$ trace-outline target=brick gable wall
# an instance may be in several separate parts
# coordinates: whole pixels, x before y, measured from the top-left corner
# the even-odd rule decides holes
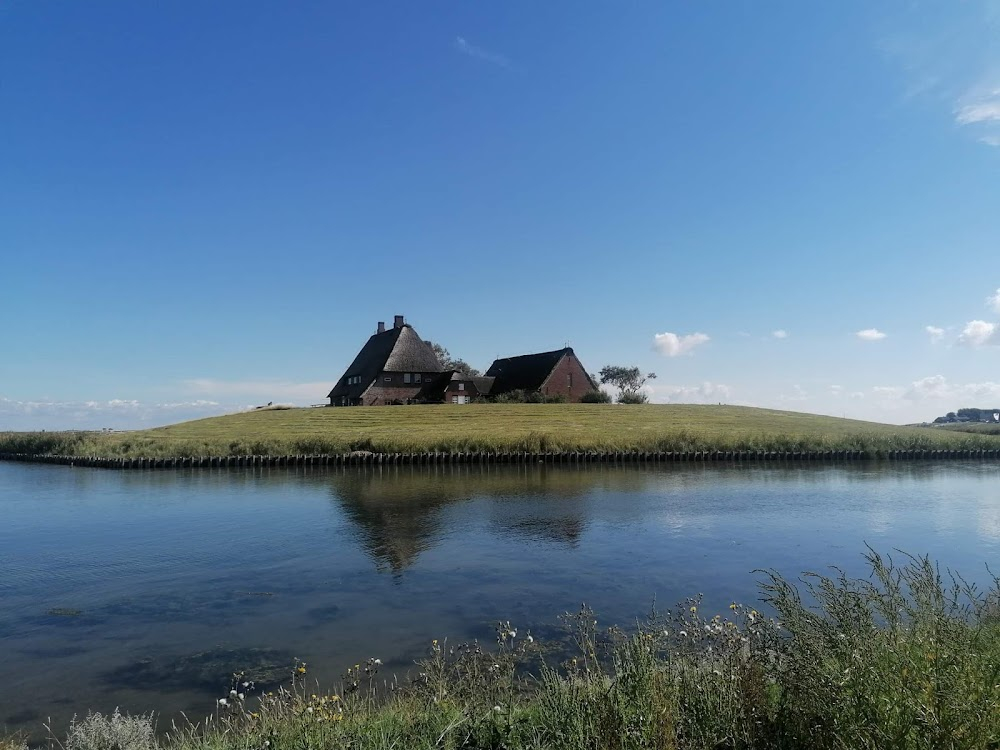
[[[567,354],[557,364],[542,386],[541,391],[546,395],[552,396],[563,395],[571,402],[579,402],[583,395],[593,390],[593,386],[590,381],[586,371],[575,355]]]

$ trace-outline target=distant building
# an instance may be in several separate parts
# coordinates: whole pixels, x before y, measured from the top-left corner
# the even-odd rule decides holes
[[[332,406],[382,405],[413,403],[436,403],[469,404],[484,398],[518,390],[528,393],[536,392],[549,397],[563,396],[570,402],[579,402],[583,395],[598,388],[571,348],[499,359],[493,362],[485,376],[472,376],[453,370],[444,371],[433,350],[401,316],[397,315],[392,329],[387,330],[382,322],[328,395]]]
[[[443,369],[433,350],[404,319],[403,315],[396,315],[392,329],[387,330],[383,322],[379,322],[377,329],[328,395],[332,406],[380,405],[414,401],[427,382],[440,376]]]

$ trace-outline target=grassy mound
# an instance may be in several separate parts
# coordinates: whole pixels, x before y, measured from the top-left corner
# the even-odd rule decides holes
[[[0,452],[133,457],[324,454],[363,450],[382,452],[528,451],[591,450],[603,451],[764,450],[861,450],[875,455],[890,450],[976,449],[1000,448],[1000,438],[988,435],[964,435],[932,428],[895,426],[801,413],[731,406],[673,405],[519,405],[419,406],[262,410],[197,420],[154,429],[114,434],[90,433],[0,433]]]

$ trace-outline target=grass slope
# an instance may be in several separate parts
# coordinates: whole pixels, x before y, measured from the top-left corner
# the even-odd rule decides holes
[[[67,455],[154,456],[339,453],[354,450],[397,452],[439,451],[570,450],[802,450],[855,449],[878,455],[884,450],[953,448],[1000,448],[1000,439],[993,436],[960,434],[932,428],[895,426],[801,413],[732,406],[682,405],[527,405],[421,406],[369,408],[312,408],[256,411],[197,420],[154,429],[117,434],[83,433],[0,433],[0,452],[62,453]]]

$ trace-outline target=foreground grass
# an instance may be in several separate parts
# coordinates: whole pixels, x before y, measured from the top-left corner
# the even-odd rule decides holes
[[[680,750],[758,749],[984,749],[1000,747],[1000,627],[997,582],[984,594],[956,579],[944,579],[926,558],[909,559],[902,567],[871,553],[871,579],[806,575],[804,593],[776,574],[767,574],[761,588],[779,618],[771,619],[736,603],[723,616],[702,614],[699,600],[690,600],[668,614],[653,613],[628,634],[616,628],[601,629],[589,609],[564,617],[572,650],[552,651],[507,623],[498,623],[496,647],[433,641],[416,677],[406,683],[382,681],[377,659],[350,667],[336,693],[309,684],[306,664],[296,664],[290,687],[256,697],[242,675],[234,675],[233,691],[219,701],[215,715],[205,723],[176,728],[163,740],[156,739],[151,717],[91,716],[74,724],[62,745],[66,750],[224,750],[446,748],[511,750],[542,748],[573,750],[672,748]]]
[[[1000,448],[1000,438],[990,435],[965,435],[933,428],[896,426],[808,414],[732,406],[668,405],[629,406],[592,404],[504,405],[320,408],[257,411],[197,420],[160,428],[117,434],[85,433],[0,433],[0,452],[47,453],[69,455],[132,457],[165,457],[174,456],[331,454],[359,450],[382,452],[532,451],[837,450],[861,450],[877,456],[888,450],[981,449]]]

